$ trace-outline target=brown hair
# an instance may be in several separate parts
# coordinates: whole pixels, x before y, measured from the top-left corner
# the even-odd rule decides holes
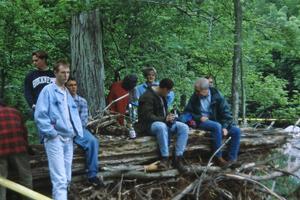
[[[41,59],[45,59],[45,62],[48,58],[48,55],[45,51],[41,50],[39,50],[34,52],[33,51],[32,56],[35,56]]]
[[[64,67],[70,68],[70,64],[65,60],[61,59],[57,61],[54,66],[53,70],[54,72],[58,72],[59,71],[59,67],[62,66],[66,66]]]

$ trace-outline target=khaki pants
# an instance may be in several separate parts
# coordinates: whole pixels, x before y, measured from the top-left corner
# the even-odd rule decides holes
[[[27,153],[18,153],[20,154],[16,154],[5,156],[0,156],[0,176],[7,178],[8,174],[12,174],[13,176],[17,178],[19,184],[31,189],[32,187],[32,177],[31,170]],[[6,188],[2,187],[0,187],[0,200],[6,200]],[[25,197],[22,199],[26,199]]]

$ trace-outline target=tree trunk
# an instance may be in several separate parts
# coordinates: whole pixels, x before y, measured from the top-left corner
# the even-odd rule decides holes
[[[76,78],[80,95],[87,99],[90,109],[91,114],[95,114],[98,109],[102,110],[105,106],[104,83],[104,66],[103,61],[102,38],[102,24],[101,17],[98,10],[93,10],[93,11],[81,13],[72,17],[71,40],[71,55],[72,61],[71,74]]]
[[[1,84],[0,88],[1,86],[0,91],[0,98],[4,98],[5,90],[5,84],[6,78],[5,80],[6,75],[5,70],[3,67],[1,70]]]
[[[239,104],[239,82],[240,78],[239,74],[241,65],[242,55],[242,47],[241,49],[242,43],[242,35],[241,37],[242,29],[242,9],[240,0],[234,0],[234,6],[235,22],[235,26],[234,33],[235,31],[234,40],[234,52],[233,59],[232,80],[232,105],[233,117],[236,122],[238,122]]]
[[[246,73],[244,73],[244,67],[242,63],[242,59],[241,62],[241,99],[242,103],[241,101],[242,109],[242,121],[243,127],[247,127],[248,125],[247,126],[246,111],[246,94],[245,81],[245,77]]]

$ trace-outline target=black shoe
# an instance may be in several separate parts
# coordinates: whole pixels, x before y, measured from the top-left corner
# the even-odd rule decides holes
[[[104,187],[105,185],[103,181],[103,179],[101,176],[100,178],[96,176],[94,177],[92,177],[88,179],[89,183],[91,183],[93,186],[98,187]]]
[[[214,159],[214,164],[222,168],[227,168],[228,167],[227,164],[228,166],[228,161],[227,161],[222,157],[214,157],[213,161]]]
[[[170,168],[169,159],[168,157],[162,157],[159,164],[159,170],[168,170]]]
[[[173,164],[175,168],[177,168],[180,173],[184,173],[188,172],[188,169],[185,165],[184,159],[183,156],[176,156],[176,157]]]
[[[235,160],[230,160],[230,162],[229,160],[226,166],[226,167],[231,169],[235,169],[241,166],[242,165]]]

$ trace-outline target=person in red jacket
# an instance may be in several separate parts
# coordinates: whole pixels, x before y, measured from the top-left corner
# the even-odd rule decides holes
[[[19,111],[11,107],[6,106],[6,105],[2,99],[0,99],[0,176],[6,178],[9,174],[13,174],[17,175],[18,183],[28,188],[32,188],[32,177],[31,170],[29,162],[29,157],[27,153],[28,145],[28,133],[23,120]],[[4,187],[0,187],[0,199],[6,200],[6,190]]]
[[[112,103],[109,109],[113,112],[119,113],[123,115],[125,114],[126,110],[127,107],[130,100],[133,95],[132,94],[137,83],[138,79],[136,75],[132,74],[128,75],[121,81],[116,82],[112,84],[107,100],[108,104]],[[122,115],[118,120],[121,125],[124,125],[124,118]],[[112,104],[113,101],[127,94],[129,95],[123,98]]]

